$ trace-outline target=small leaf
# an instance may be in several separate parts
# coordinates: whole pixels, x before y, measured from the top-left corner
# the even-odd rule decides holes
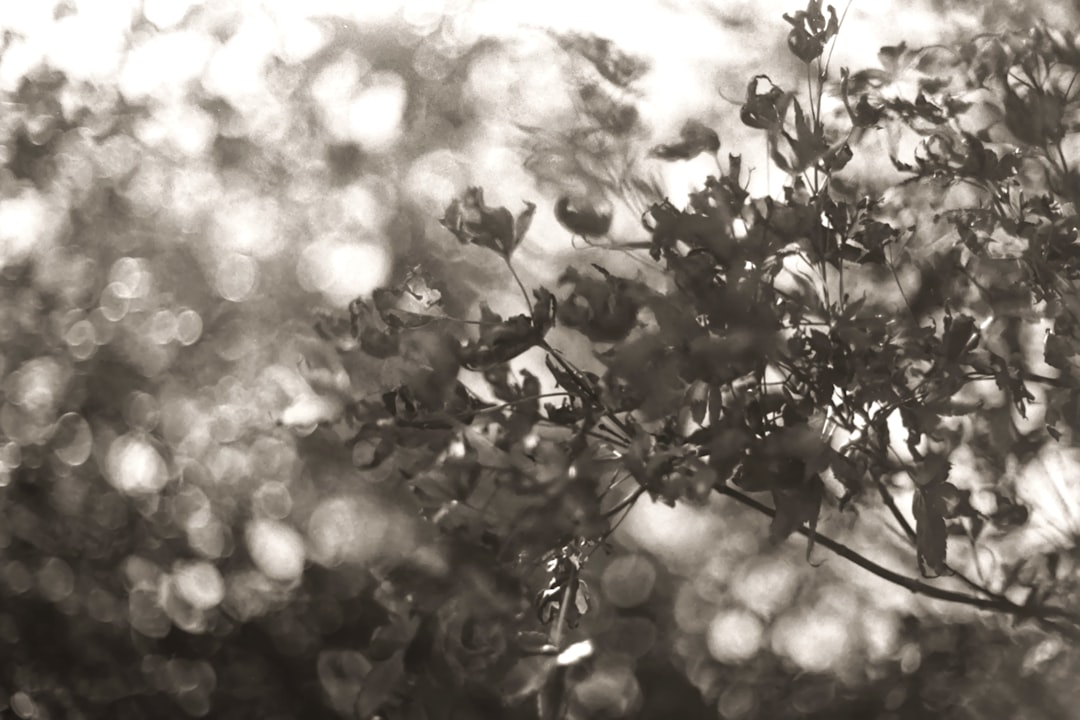
[[[778,130],[782,123],[782,118],[786,113],[787,97],[782,89],[772,83],[768,75],[761,74],[753,77],[747,87],[746,100],[740,111],[740,118],[744,124],[752,128],[773,131]],[[766,81],[770,87],[764,92],[758,92],[760,80]]]
[[[586,615],[589,611],[591,607],[591,594],[588,588],[588,584],[582,580],[578,580],[576,591],[574,594],[574,611],[568,614],[568,624],[575,626],[580,618]]]
[[[1064,101],[1056,95],[1047,93],[1038,88],[1030,90],[1025,96],[1019,95],[1009,84],[1005,83],[1004,119],[1007,127],[1020,141],[1031,146],[1040,147],[1047,143],[1059,140],[1063,134]]]
[[[827,23],[821,11],[821,0],[808,0],[807,9],[803,11],[797,11],[793,16],[785,13],[783,17],[792,27],[788,39],[789,49],[804,62],[808,63],[821,55],[825,44],[838,33],[839,23],[833,5],[828,7],[830,17]]]
[[[898,46],[884,46],[880,48],[878,55],[878,59],[886,73],[892,76],[898,72],[901,59],[908,57],[908,50],[905,42],[901,42]]]
[[[691,417],[697,425],[702,425],[706,417],[711,390],[709,384],[699,380],[691,384],[686,393],[685,401],[690,410]]]
[[[808,120],[798,100],[794,99],[794,106],[796,135],[794,139],[784,133],[794,153],[795,161],[790,168],[786,168],[778,162],[783,170],[796,174],[811,166],[829,150],[821,135],[821,127],[816,121]]]
[[[492,250],[508,258],[516,246],[515,237],[515,224],[513,216],[506,207],[489,207],[484,203],[483,190],[479,187],[469,187],[460,199],[455,198],[446,209],[440,223],[453,234],[462,244],[475,244]]]
[[[951,470],[951,464],[948,460],[948,455],[935,453],[927,456],[923,458],[922,467],[922,471],[916,477],[916,484],[921,487],[930,487],[946,482]]]
[[[868,95],[864,93],[860,97],[856,105],[853,120],[858,127],[871,127],[875,126],[880,122],[884,115],[884,108],[871,106],[869,100]]]
[[[516,217],[514,225],[514,239],[513,246],[510,251],[512,252],[523,240],[532,223],[536,208],[535,204],[528,201],[524,201],[526,208]]]
[[[969,315],[961,315],[955,318],[947,316],[945,320],[944,352],[946,361],[950,363],[958,363],[964,355],[978,344],[979,334],[974,318]]]
[[[708,251],[714,261],[726,266],[738,256],[740,249],[731,229],[731,218],[724,208],[713,208],[706,214],[680,211],[668,199],[651,206],[642,216],[642,226],[652,234],[650,255],[656,259],[681,241],[693,248]]]
[[[565,51],[576,54],[588,61],[600,75],[617,87],[626,88],[645,74],[649,68],[648,60],[631,55],[619,49],[612,40],[589,34],[568,33],[555,35],[557,41]]]
[[[478,370],[509,361],[527,351],[537,343],[538,339],[528,318],[524,315],[519,315],[493,326],[486,326],[479,340],[466,344],[461,353],[463,366],[471,370]]]
[[[481,313],[484,324],[477,340],[467,343],[461,350],[461,365],[471,370],[481,370],[509,361],[542,342],[546,334],[554,324],[556,305],[553,295],[543,287],[533,291],[538,301],[533,316],[518,315],[504,321],[497,313],[492,312],[486,303],[481,303]]]
[[[403,293],[389,288],[376,288],[372,294],[372,299],[380,318],[390,329],[416,329],[432,323],[436,318],[426,315],[398,308],[398,301]],[[363,301],[353,301],[358,303]]]
[[[1031,514],[1026,505],[1018,503],[1008,496],[995,491],[997,506],[990,519],[998,528],[1009,529],[1018,527],[1027,523]]]
[[[913,513],[916,523],[916,540],[917,558],[920,571],[924,576],[939,576],[946,571],[947,530],[945,520],[946,509],[942,495],[924,487],[916,490],[913,500]]]
[[[720,149],[720,139],[714,130],[695,120],[687,120],[680,132],[680,138],[677,143],[657,145],[650,150],[650,155],[665,160],[689,160],[704,152],[714,154]]]
[[[853,151],[849,143],[844,141],[830,148],[825,154],[823,158],[826,168],[830,172],[838,172],[844,169],[854,156]]]
[[[806,522],[810,533],[807,554],[808,559],[814,544],[814,535],[824,491],[823,483],[817,474],[805,480],[801,478],[792,486],[774,488],[772,493],[776,512],[770,527],[770,536],[773,542],[782,542]]]
[[[612,275],[599,266],[595,266],[604,276],[603,280],[590,275],[582,275],[573,267],[569,267],[560,279],[560,283],[574,283],[574,291],[559,307],[558,318],[562,325],[578,330],[595,342],[615,342],[626,338],[636,326],[640,305],[636,296],[641,294],[633,292],[629,281]]]
[[[558,222],[575,235],[586,237],[600,237],[606,235],[610,229],[612,221],[612,216],[610,212],[604,212],[591,205],[572,200],[569,196],[564,195],[557,200],[555,207],[555,215]]]
[[[864,457],[854,459],[832,450],[830,454],[830,466],[834,477],[845,487],[845,492],[839,503],[840,510],[844,510],[848,503],[861,493],[868,463]]]
[[[822,54],[824,48],[824,44],[819,38],[808,33],[804,28],[799,27],[795,27],[789,32],[788,41],[788,46],[792,53],[805,63],[809,63]]]
[[[398,356],[400,352],[400,333],[396,330],[381,331],[374,327],[366,326],[360,331],[359,340],[360,349],[365,353],[377,359],[385,359]]]
[[[579,420],[583,418],[584,413],[583,409],[579,407],[569,398],[564,398],[560,406],[556,406],[551,403],[545,403],[544,407],[546,414],[547,420],[557,425],[569,426],[576,424]]]
[[[600,378],[594,373],[583,371],[580,375],[569,372],[560,364],[553,361],[550,355],[545,358],[545,364],[555,379],[558,386],[580,398],[591,398],[596,394],[596,389],[600,382]]]

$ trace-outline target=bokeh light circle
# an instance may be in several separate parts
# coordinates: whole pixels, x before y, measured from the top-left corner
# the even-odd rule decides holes
[[[65,414],[58,419],[51,443],[53,453],[65,464],[73,467],[82,465],[91,455],[93,438],[89,423],[80,415],[74,412],[70,412]]]
[[[625,608],[637,606],[646,601],[652,592],[657,576],[656,570],[651,561],[644,555],[634,554],[619,557],[611,561],[604,570],[602,577],[602,587],[606,598],[615,606]]]
[[[202,333],[203,327],[202,317],[195,311],[191,309],[184,309],[177,314],[176,338],[181,344],[186,346],[191,345],[198,341]]]
[[[246,532],[246,541],[248,549],[254,563],[268,578],[281,581],[293,581],[298,579],[303,571],[305,560],[305,550],[303,538],[295,529],[281,522],[264,519],[257,519],[248,524]]]
[[[270,481],[261,485],[255,492],[253,498],[253,504],[257,512],[263,516],[272,519],[282,519],[288,515],[292,508],[293,501],[287,486],[279,481]]]
[[[765,631],[762,621],[751,611],[739,608],[723,609],[715,615],[708,628],[707,643],[710,654],[719,661],[733,663],[741,662],[751,659],[761,648]]]
[[[168,481],[168,469],[164,459],[155,447],[140,433],[132,433],[120,437],[113,441],[108,452],[106,464],[108,480],[119,490],[130,495],[138,495],[155,493],[161,490]]]
[[[67,344],[72,355],[77,360],[87,360],[94,354],[97,348],[96,339],[96,330],[92,322],[87,319],[81,319],[72,324],[64,334],[64,340]]]
[[[238,253],[229,253],[219,260],[214,279],[216,288],[221,297],[232,302],[241,302],[249,298],[256,288],[258,277],[258,266],[255,260],[246,254]]]
[[[225,596],[225,585],[223,577],[216,567],[208,562],[202,561],[197,561],[180,564],[173,573],[174,580],[178,593],[189,603],[194,607],[201,610],[207,610],[215,607],[222,602]]]
[[[312,548],[313,559],[322,565],[333,566],[346,562],[365,564],[374,560],[383,554],[393,554],[401,549],[390,546],[392,517],[381,509],[369,503],[346,498],[332,498],[321,501],[310,517],[307,528]]]
[[[828,671],[849,658],[850,632],[850,615],[843,615],[830,609],[819,606],[815,609],[795,611],[781,616],[774,626],[772,646],[777,653],[785,655],[806,670],[814,672]]]
[[[51,602],[58,603],[69,597],[75,588],[75,576],[70,566],[61,558],[54,557],[47,560],[37,572],[37,584],[42,595]]]
[[[385,249],[372,243],[334,240],[320,240],[309,244],[301,253],[297,267],[298,279],[304,289],[324,294],[327,298],[343,306],[356,297],[367,296],[383,283],[389,271],[390,259]]]

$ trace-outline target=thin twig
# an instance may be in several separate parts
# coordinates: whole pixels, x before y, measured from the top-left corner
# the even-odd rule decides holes
[[[612,473],[611,481],[610,479],[607,487],[602,491],[597,499],[602,501],[605,496],[619,484],[624,480],[630,477],[629,473],[622,475],[623,470],[619,468]]]
[[[539,399],[553,397],[572,397],[571,393],[563,391],[557,391],[553,392],[543,393],[521,397],[514,400],[505,402],[501,404],[484,407],[470,412],[479,413],[491,412]],[[459,415],[466,414],[471,411],[468,411]]]
[[[620,441],[624,445],[628,445],[632,440],[632,438],[628,436],[620,437],[619,436],[615,429],[609,427],[599,422],[596,427],[607,432]]]
[[[629,495],[607,511],[603,513],[603,517],[608,518],[612,517],[624,509],[627,509],[636,503],[638,499],[646,493],[646,489],[640,486]]]
[[[509,257],[505,257],[506,264],[512,275],[519,287],[527,305],[529,311],[529,315],[533,316],[533,307],[528,292],[525,287],[513,265]]]
[[[911,544],[917,544],[917,535],[915,530],[903,515],[885,484],[879,476],[876,482],[882,500]],[[944,567],[950,574],[974,591],[978,592],[990,598],[1008,600],[1005,596],[989,589],[989,588],[974,581],[958,570],[946,563]]]
[[[1074,639],[1080,640],[1080,616],[1055,606],[1019,605],[1005,598],[984,598],[944,589],[898,573],[882,566],[849,547],[814,530],[815,543],[824,547],[837,555],[883,579],[916,594],[930,598],[969,606],[978,609],[1004,613],[1017,617],[1051,622],[1055,629]],[[769,517],[774,517],[777,511],[724,483],[716,483],[714,490]],[[812,533],[803,524],[796,531],[808,538]],[[1066,626],[1053,623],[1055,619],[1071,623]]]
[[[900,281],[894,265],[894,259],[890,257],[890,261],[886,264],[891,273],[902,298],[911,316],[916,323],[918,323],[918,319],[907,295]]]
[[[576,378],[589,395],[589,399],[602,409],[604,413],[627,438],[632,438],[635,434],[627,423],[616,416],[614,412],[604,404],[596,391],[584,378],[581,372],[562,357],[562,355],[545,341],[540,341],[539,346],[549,351],[550,355],[562,366],[564,370]]]
[[[612,429],[604,425],[597,424],[596,427],[592,434],[597,437],[601,437],[610,443],[612,443],[620,447],[625,447],[629,445],[629,441],[621,437]]]
[[[847,14],[852,4],[853,0],[849,0],[842,13],[837,25],[837,34],[831,42],[829,52],[826,59],[824,67],[824,74],[827,74],[831,63],[831,59],[836,46],[839,34],[839,30],[843,28],[844,23]]]
[[[552,645],[561,650],[561,646],[568,609],[569,605],[575,602],[575,598],[577,586],[577,569],[571,571],[571,576],[568,580],[561,599],[559,611],[556,622],[551,634],[550,639]]]
[[[591,430],[578,430],[586,435],[604,443],[621,447],[626,443],[620,441],[616,442],[617,438],[599,433]],[[552,421],[548,418],[541,417],[537,421],[555,427],[562,428],[566,428],[566,425]]]

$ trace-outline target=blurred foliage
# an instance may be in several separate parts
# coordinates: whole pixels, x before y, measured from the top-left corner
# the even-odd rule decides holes
[[[750,197],[740,156],[730,155],[681,208],[667,200],[648,163],[715,158],[722,138],[697,118],[649,151],[651,132],[638,107],[650,62],[588,33],[549,33],[546,46],[568,81],[567,104],[543,125],[517,121],[523,163],[539,195],[510,210],[474,184],[475,145],[488,143],[489,91],[507,77],[504,44],[469,32],[467,14],[406,12],[377,22],[160,1],[116,11],[62,4],[14,16],[0,49],[0,711],[22,718],[139,717],[531,717],[918,718],[1069,717],[1076,601],[1075,428],[1075,294],[1077,41],[1048,27],[976,38],[952,48],[883,48],[880,69],[830,72],[827,47],[843,29],[834,11],[813,2],[786,15],[789,48],[810,72],[805,96],[760,75],[749,82],[740,119],[766,136],[772,162],[791,179],[780,197]],[[979,599],[987,615],[929,600],[832,559],[819,568],[833,536],[886,566],[941,577],[914,588]],[[559,226],[587,245],[577,262],[549,273],[535,238]],[[511,316],[494,294],[505,283],[529,312]],[[883,136],[891,166],[862,162]],[[807,534],[806,564],[787,536]]]

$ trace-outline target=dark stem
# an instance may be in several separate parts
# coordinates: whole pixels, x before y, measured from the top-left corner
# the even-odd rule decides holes
[[[567,361],[552,347],[545,341],[540,341],[539,346],[549,351],[550,355],[562,366],[565,371],[576,378],[589,395],[589,399],[599,406],[612,423],[628,438],[633,438],[635,434],[628,424],[616,416],[614,412],[605,405],[596,391],[588,382],[581,372]]]
[[[496,405],[481,408],[474,411],[477,414],[497,411],[520,404],[540,399],[552,397],[574,397],[571,393],[563,391],[557,391],[553,392],[536,394],[522,397]],[[463,415],[466,413],[461,413],[458,415]]]
[[[559,612],[553,629],[550,636],[551,643],[560,653],[562,649],[562,643],[568,610],[571,604],[576,603],[576,596],[578,577],[576,569],[571,572],[570,578],[568,578],[560,603]]]
[[[530,318],[533,314],[533,307],[530,299],[529,294],[514,267],[509,257],[505,258],[507,266],[516,282],[528,307]]]
[[[901,512],[888,488],[879,477],[876,482],[882,500],[911,543],[917,543],[917,537],[916,532]],[[967,577],[964,573],[960,572],[946,563],[945,568],[955,577],[971,589],[993,599],[1008,600],[1004,595],[997,593]]]
[[[1053,606],[1019,605],[1003,597],[984,598],[941,588],[895,572],[878,564],[847,546],[815,531],[814,539],[817,544],[877,576],[909,591],[929,598],[966,605],[979,609],[1008,614],[1016,617],[1036,620],[1073,639],[1080,640],[1080,617],[1062,608]],[[722,481],[714,486],[714,490],[771,518],[776,514],[775,510],[743,493]],[[811,532],[803,525],[796,529],[800,534],[809,537]],[[1064,621],[1067,625],[1055,622],[1055,618]]]
[[[613,517],[623,510],[628,508],[634,504],[640,497],[646,493],[646,489],[640,486],[628,496],[619,502],[610,509],[603,513],[604,518]]]

